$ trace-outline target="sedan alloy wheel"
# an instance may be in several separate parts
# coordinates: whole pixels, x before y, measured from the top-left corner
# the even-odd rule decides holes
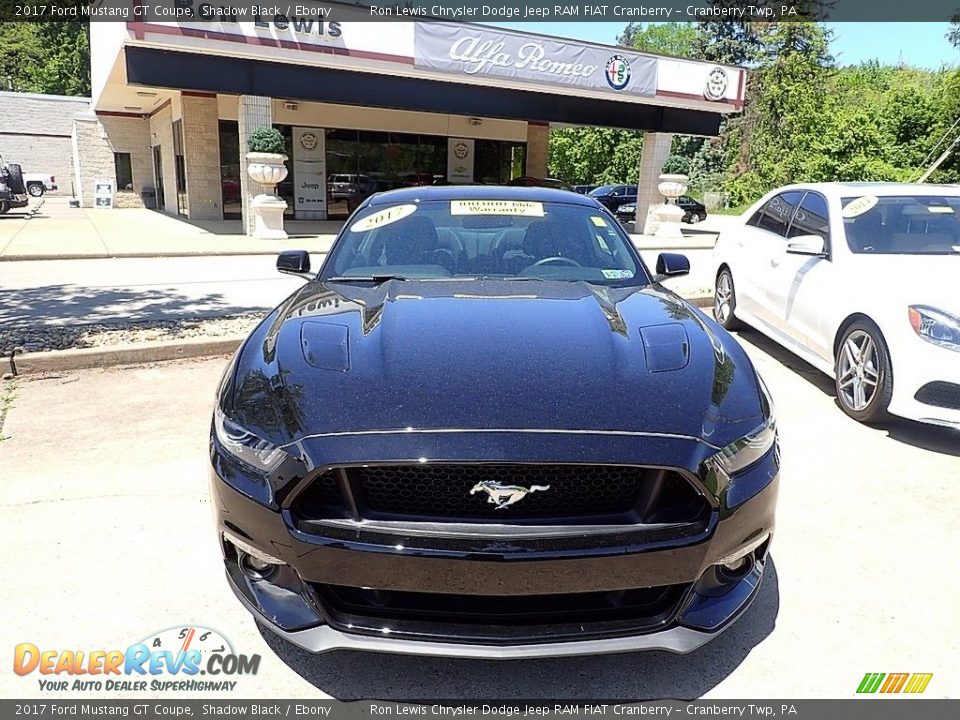
[[[845,334],[838,347],[836,361],[836,390],[842,409],[850,416],[862,422],[871,422],[883,419],[892,394],[892,376],[888,352],[878,328],[870,322],[861,321],[852,325]]]

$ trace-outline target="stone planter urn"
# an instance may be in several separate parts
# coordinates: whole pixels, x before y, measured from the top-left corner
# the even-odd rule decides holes
[[[286,178],[288,170],[285,164],[288,158],[283,154],[251,152],[245,155],[248,163],[247,171],[250,178],[264,186],[265,192],[257,195],[253,198],[250,206],[254,213],[255,225],[252,236],[263,239],[288,239],[283,227],[284,213],[288,204],[275,194],[275,186]]]
[[[677,239],[682,238],[681,222],[685,212],[676,205],[677,198],[685,193],[687,189],[688,176],[680,174],[660,174],[657,189],[665,197],[665,202],[654,209],[657,224],[656,237]]]

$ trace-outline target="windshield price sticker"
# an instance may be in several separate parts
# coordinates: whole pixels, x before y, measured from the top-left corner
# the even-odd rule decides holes
[[[603,269],[602,273],[606,279],[627,279],[633,277],[633,272],[629,270],[617,269]]]
[[[355,222],[350,228],[350,232],[364,232],[388,225],[407,217],[412,214],[417,210],[417,206],[412,204],[404,204],[390,207],[367,216]]]
[[[541,202],[498,200],[452,200],[450,212],[452,216],[473,215],[506,215],[536,217],[544,217],[545,213]]]
[[[591,216],[591,220],[595,226],[600,227],[607,227],[607,223],[602,217],[596,216]]]
[[[844,207],[841,214],[843,218],[855,218],[873,208],[878,202],[878,197],[874,196],[863,196],[853,200]]]
[[[955,211],[949,206],[928,206],[927,209],[929,213],[940,214],[951,214]]]

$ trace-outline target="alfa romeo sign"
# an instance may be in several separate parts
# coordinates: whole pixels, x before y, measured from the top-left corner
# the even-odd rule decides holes
[[[482,28],[440,23],[417,23],[415,29],[414,66],[465,76],[496,76],[539,84],[575,86],[617,94],[655,96],[657,79],[657,58],[619,50],[615,53],[603,48]]]

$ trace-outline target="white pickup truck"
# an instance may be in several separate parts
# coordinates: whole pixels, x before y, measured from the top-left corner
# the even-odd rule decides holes
[[[55,176],[49,175],[25,173],[22,178],[28,194],[34,197],[41,197],[45,191],[56,191],[58,188]]]

